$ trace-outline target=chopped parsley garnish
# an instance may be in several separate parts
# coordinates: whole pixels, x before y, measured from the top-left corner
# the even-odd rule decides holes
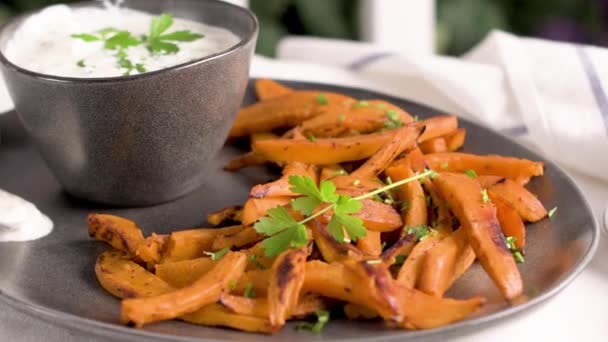
[[[346,175],[349,173],[344,170],[337,170],[339,171],[336,171],[331,175],[334,176]]]
[[[258,261],[257,259],[257,255],[256,255],[253,254],[248,257],[249,262],[250,262],[260,269],[264,270],[265,269],[267,268],[264,264],[260,263],[259,259]]]
[[[386,105],[382,103],[378,104],[374,104],[373,107],[377,109],[383,110],[386,109]]]
[[[402,265],[405,261],[407,257],[406,255],[398,255],[395,257],[395,261],[393,265]]]
[[[356,109],[357,108],[368,107],[369,105],[370,104],[366,101],[362,100],[363,101],[359,101],[354,104],[353,105],[352,107]]]
[[[521,250],[516,247],[516,244],[517,238],[513,236],[509,236],[505,238],[505,243],[507,247],[511,252],[514,258],[517,263],[524,263],[525,259]]]
[[[406,211],[408,208],[409,210],[409,202],[407,201],[402,201],[400,205],[400,212],[402,213]]]
[[[337,119],[339,123],[340,122],[344,122],[345,120],[345,115],[343,114],[341,115],[339,115]]]
[[[477,174],[476,173],[473,169],[468,169],[464,171],[465,175],[466,175],[471,178],[477,178]]]
[[[481,192],[482,200],[483,203],[488,203],[490,201],[487,191],[487,189],[483,189]]]
[[[317,140],[316,136],[315,135],[311,133],[307,133],[306,136],[308,140],[312,142],[316,142]]]
[[[555,207],[550,210],[549,211],[547,214],[547,215],[550,219],[555,213],[557,209],[557,207]]]
[[[447,162],[443,162],[445,163],[442,163],[439,165],[440,169],[447,169],[449,165]]]
[[[387,110],[385,114],[389,120],[384,123],[384,126],[389,129],[395,129],[403,126],[403,124],[401,120],[398,112],[394,110]]]
[[[220,259],[231,250],[230,249],[229,247],[225,247],[216,252],[204,252],[205,255],[209,255],[213,261],[216,261]]]
[[[145,43],[147,48],[152,55],[167,54],[177,53],[179,51],[178,42],[189,42],[205,37],[202,35],[186,30],[176,31],[164,34],[173,25],[173,15],[169,13],[165,13],[157,17],[152,18],[148,36],[137,37],[127,30],[121,30],[109,27],[93,33],[80,33],[71,35],[72,38],[79,39],[85,42],[103,42],[104,49],[109,50],[117,50],[117,65],[122,69],[126,70],[123,75],[127,76],[131,74],[134,70],[140,73],[146,72],[145,66],[141,63],[135,63],[130,60],[127,55],[126,50],[131,47],[138,46]],[[84,61],[80,60],[77,65],[84,68]]]
[[[317,95],[316,100],[318,104],[323,105],[327,105],[329,103],[328,99],[326,95],[322,93],[321,93]]]
[[[370,260],[366,260],[366,263],[371,265],[378,264],[382,263],[382,260],[378,259],[372,259]]]
[[[419,225],[410,227],[406,227],[406,230],[407,234],[410,234],[414,236],[414,240],[417,241],[421,241],[425,239],[430,236],[436,235],[436,231],[431,228],[427,225],[423,224]]]
[[[413,121],[416,122],[420,120],[418,115],[416,115],[413,117]]]
[[[244,297],[249,298],[255,298],[256,296],[255,292],[253,288],[253,285],[250,281],[246,286],[244,290]]]
[[[330,315],[329,311],[325,310],[319,310],[315,312],[317,318],[317,322],[315,323],[306,322],[302,322],[296,325],[295,330],[308,330],[314,333],[320,333],[324,327],[330,320]]]
[[[433,171],[429,170],[412,177],[398,181],[354,198],[347,195],[336,194],[336,188],[332,181],[326,180],[321,182],[319,186],[308,176],[293,175],[289,177],[290,190],[294,193],[302,195],[291,202],[291,207],[306,217],[297,222],[289,213],[285,207],[278,206],[269,210],[267,216],[260,219],[254,226],[255,231],[267,237],[262,241],[262,246],[266,255],[271,257],[279,254],[289,248],[299,248],[305,246],[308,242],[308,238],[305,224],[319,216],[331,210],[333,211],[327,227],[330,234],[337,242],[355,241],[360,238],[366,236],[367,232],[360,218],[352,215],[360,211],[362,205],[361,200],[373,197],[388,190],[430,175]]]
[[[235,290],[237,285],[237,284],[236,280],[232,279],[233,280],[230,280],[228,285],[229,285],[230,290]]]
[[[82,59],[77,62],[77,66],[78,66],[82,68],[86,67],[85,61]]]

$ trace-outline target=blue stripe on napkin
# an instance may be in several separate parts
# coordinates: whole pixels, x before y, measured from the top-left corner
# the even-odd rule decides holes
[[[607,135],[608,133],[608,99],[606,94],[603,88],[600,80],[596,70],[589,56],[583,47],[577,47],[577,52],[588,79],[597,104],[598,108],[603,119]]]
[[[360,70],[366,66],[384,58],[389,57],[394,55],[393,53],[385,52],[379,52],[367,55],[366,55],[350,63],[346,68],[350,70],[356,71]]]

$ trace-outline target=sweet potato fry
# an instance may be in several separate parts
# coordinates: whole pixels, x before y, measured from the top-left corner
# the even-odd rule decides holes
[[[506,179],[505,177],[486,175],[481,175],[476,177],[476,179],[482,187],[487,189],[500,182],[504,182]]]
[[[331,180],[336,177],[347,174],[343,167],[338,164],[330,164],[332,165],[327,165],[321,168],[320,176],[319,177],[319,181],[330,180]]]
[[[368,230],[366,236],[360,238],[356,241],[356,245],[359,250],[368,256],[373,256],[378,257],[382,252],[382,248],[381,233],[377,231]]]
[[[393,207],[387,204],[370,199],[361,199],[362,206],[361,210],[353,215],[363,220],[363,224],[369,231],[384,232],[392,231],[402,227],[403,223],[401,217]],[[330,210],[317,219],[327,225],[334,211]]]
[[[479,175],[491,175],[505,177],[515,181],[521,184],[527,183],[531,177],[543,175],[543,164],[540,162],[536,162],[524,159],[494,155],[477,155],[453,152],[437,153],[425,155],[425,161],[434,170],[445,172],[464,172],[470,168]]]
[[[269,285],[269,281],[271,273],[270,269],[257,269],[246,271],[238,280],[234,289],[230,293],[243,294],[245,290],[248,286],[251,286],[257,296],[262,297],[266,296]]]
[[[225,248],[231,248],[235,247],[238,248],[256,243],[263,239],[263,236],[257,233],[253,227],[254,226],[249,226],[244,229],[236,232],[232,234],[228,234],[217,236],[213,241],[211,249],[215,251]]]
[[[408,160],[413,171],[418,172],[423,172],[427,167],[427,165],[424,154],[423,155],[422,151],[417,147],[408,152],[407,154],[404,158]]]
[[[294,90],[283,85],[273,80],[269,79],[260,79],[255,82],[255,90],[258,100],[262,101],[282,96],[288,94],[292,93]]]
[[[448,151],[447,143],[445,138],[440,136],[440,137],[433,138],[419,143],[419,147],[424,154],[444,152]]]
[[[248,196],[254,198],[277,197],[294,197],[299,195],[291,192],[291,186],[289,183],[289,177],[293,175],[308,176],[317,184],[317,168],[313,165],[309,165],[298,162],[291,162],[286,165],[283,171],[282,177],[274,181],[268,183],[256,185],[252,188]]]
[[[95,274],[101,286],[111,294],[121,299],[128,298],[147,297],[159,295],[173,290],[173,287],[160,278],[149,272],[144,268],[136,263],[128,259],[128,255],[121,251],[112,250],[103,252],[98,256],[95,266]]]
[[[453,216],[447,204],[438,194],[435,187],[430,178],[425,178],[421,180],[423,187],[430,198],[430,202],[433,209],[430,213],[431,219],[431,225],[437,227],[435,228],[441,235],[446,236],[451,234],[453,228],[452,225],[452,218]]]
[[[268,299],[263,297],[249,298],[241,296],[229,295],[223,294],[220,300],[222,304],[230,310],[237,314],[253,316],[264,318],[269,318],[269,308]],[[291,312],[291,316],[303,317],[313,313],[318,310],[325,308],[325,304],[319,296],[308,294],[299,298],[297,307]]]
[[[523,288],[521,277],[512,255],[506,245],[496,214],[496,207],[490,202],[484,203],[482,196],[482,189],[478,182],[464,174],[442,173],[432,181],[440,195],[448,204],[460,222],[467,235],[469,243],[483,266],[495,283],[505,298],[511,300],[522,294]]]
[[[463,128],[458,128],[458,129],[454,131],[443,136],[446,142],[447,148],[448,151],[452,152],[457,150],[463,146],[465,141],[466,135],[466,130]]]
[[[244,229],[244,226],[232,226],[224,228],[206,228],[177,231],[171,233],[165,245],[162,255],[161,262],[177,261],[198,258],[204,256],[205,251],[209,252],[216,251],[213,247],[214,240],[220,236],[234,234]]]
[[[197,280],[209,271],[215,266],[216,262],[208,257],[202,257],[200,258],[163,263],[155,265],[155,274],[169,284],[176,288],[181,288],[192,285]]]
[[[429,236],[416,244],[413,248],[398,272],[397,282],[402,285],[409,288],[414,288],[419,280],[425,257],[427,252],[435,246],[442,238],[438,236]]]
[[[496,207],[497,217],[505,237],[511,236],[516,238],[515,245],[518,249],[522,249],[524,247],[526,234],[525,227],[521,217],[515,209],[499,195],[489,191],[489,197]]]
[[[296,140],[272,139],[257,141],[252,145],[253,150],[269,160],[283,162],[299,161],[304,163],[320,165],[333,164],[349,161],[354,161],[364,159],[374,155],[382,145],[392,140],[395,134],[394,129],[382,132],[357,136],[351,136],[339,138],[318,139],[314,142],[307,140]]]
[[[445,325],[462,319],[478,310],[484,304],[485,300],[481,297],[477,296],[466,300],[459,300],[444,298],[439,298],[428,295],[420,291],[403,286],[398,287],[405,318],[400,322],[400,326],[412,329],[429,329]]]
[[[283,206],[289,204],[292,198],[288,196],[283,196],[281,197],[252,198],[250,198],[246,201],[243,209],[242,220],[242,225],[248,226],[254,224],[258,219],[267,215],[268,210],[278,206]]]
[[[153,234],[140,243],[135,252],[135,256],[147,264],[148,269],[150,269],[156,264],[160,262],[162,257],[162,251],[166,242],[168,241],[169,235],[158,235],[153,233]]]
[[[502,182],[498,182],[488,189],[488,193],[490,196],[497,197],[499,196],[514,208],[524,220],[531,222],[535,222],[544,218],[548,214],[540,201],[531,193],[521,185],[513,181],[507,179]]]
[[[239,278],[244,271],[246,264],[246,257],[243,253],[235,252],[229,252],[208,272],[191,285],[187,287],[153,297],[126,299],[121,302],[121,322],[126,323],[133,323],[137,327],[141,327],[145,324],[163,320],[172,319],[195,311],[219,300],[221,293],[228,290],[230,281]]]
[[[437,297],[442,297],[445,292],[451,286],[456,274],[456,266],[462,254],[472,255],[472,258],[467,259],[472,263],[475,258],[474,252],[468,244],[467,239],[467,235],[463,229],[458,229],[440,241],[432,248],[427,251],[423,261],[422,270],[418,283],[418,288],[422,291],[430,295]]]
[[[328,232],[326,224],[322,223],[317,220],[313,220],[308,226],[311,229],[313,238],[316,246],[324,260],[328,262],[340,261],[347,258],[360,259],[363,257],[362,252],[350,244],[337,242]]]
[[[267,159],[262,155],[258,153],[252,152],[248,152],[238,156],[230,160],[223,168],[224,170],[234,172],[247,167],[259,165],[262,165],[267,162]]]
[[[388,248],[382,253],[381,258],[384,263],[389,266],[395,264],[399,256],[405,257],[409,255],[416,243],[415,236],[412,234],[407,234],[407,233]]]
[[[368,101],[361,101],[352,106],[341,111],[334,111],[326,113],[304,121],[301,125],[303,131],[318,137],[335,137],[341,134],[354,131],[363,134],[375,132],[387,127],[394,121],[398,121],[404,124],[413,122],[413,118],[406,112],[400,108],[382,100],[372,100]]]
[[[413,125],[407,125],[396,130],[393,139],[384,144],[377,152],[355,171],[351,173],[350,177],[354,179],[367,179],[375,177],[387,167],[396,157],[407,149],[414,146],[417,134],[417,131]]]
[[[270,282],[268,290],[268,299],[269,319],[272,326],[279,327],[283,326],[290,314],[297,306],[305,275],[305,266],[307,255],[307,247],[303,247],[298,249],[289,249],[281,253],[276,259],[271,270]]]
[[[240,223],[242,220],[242,216],[243,208],[240,206],[230,206],[209,214],[207,216],[207,222],[213,226],[219,226],[226,223]]]
[[[401,203],[401,213],[403,220],[405,226],[415,226],[427,224],[428,215],[424,191],[420,183],[421,182],[410,182],[395,188],[397,198]],[[411,167],[408,159],[404,159],[398,163],[394,163],[386,169],[386,175],[391,178],[393,182],[400,181],[407,178],[415,176],[415,174]]]
[[[134,222],[118,216],[103,214],[89,214],[88,219],[88,229],[89,235],[97,240],[106,242],[114,248],[127,253],[133,257],[136,253],[137,248],[144,240],[142,232]]]
[[[208,326],[217,326],[226,327],[248,332],[271,334],[277,331],[271,326],[268,320],[263,318],[252,316],[236,314],[219,304],[210,304],[194,312],[179,317],[178,319],[191,323]]]
[[[240,137],[260,132],[268,132],[278,128],[295,126],[308,119],[332,110],[341,110],[352,103],[353,99],[347,96],[328,92],[314,91],[296,91],[285,95],[269,99],[265,101],[259,102],[243,108],[239,111],[228,137]],[[319,101],[320,95],[326,101]]]
[[[452,115],[442,115],[423,120],[416,122],[417,127],[425,127],[424,131],[418,138],[418,142],[423,142],[435,138],[443,136],[452,132],[458,128],[458,120],[456,116]]]
[[[363,319],[367,320],[372,319],[378,318],[378,313],[373,310],[360,305],[348,303],[344,305],[344,312],[347,318],[352,320]]]

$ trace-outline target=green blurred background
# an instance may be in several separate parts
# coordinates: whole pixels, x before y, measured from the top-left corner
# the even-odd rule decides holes
[[[458,55],[466,51],[478,42],[491,29],[498,28],[522,35],[606,46],[608,42],[608,0],[437,0],[437,52],[453,55]],[[358,0],[250,0],[250,6],[259,18],[261,28],[258,46],[258,53],[270,56],[274,55],[277,42],[287,34],[309,35],[356,40],[358,36],[357,12]],[[0,22],[20,12],[66,1],[52,0],[0,0]],[[396,1],[416,1],[414,0],[392,0]]]

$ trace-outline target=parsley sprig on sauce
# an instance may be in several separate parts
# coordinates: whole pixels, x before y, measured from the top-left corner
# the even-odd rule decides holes
[[[184,42],[190,42],[205,37],[202,34],[194,33],[189,30],[183,30],[166,33],[173,24],[174,20],[172,14],[168,13],[164,13],[159,16],[152,18],[148,34],[137,37],[127,30],[121,30],[109,27],[93,33],[80,33],[71,35],[72,38],[79,39],[85,42],[103,42],[103,48],[107,50],[116,50],[117,64],[120,68],[125,70],[123,75],[128,76],[134,71],[140,73],[147,72],[143,63],[135,63],[128,58],[127,50],[131,47],[138,46],[144,44],[152,56],[159,55],[175,54],[180,50],[177,43]],[[86,67],[85,61],[81,59],[76,63],[80,67]]]
[[[356,197],[336,193],[336,188],[332,181],[322,181],[318,187],[310,177],[294,175],[289,177],[290,191],[302,195],[291,202],[292,208],[306,217],[298,222],[285,207],[280,206],[270,209],[267,216],[260,219],[254,226],[255,230],[266,237],[262,244],[265,254],[271,257],[275,256],[289,248],[299,248],[304,246],[308,243],[308,239],[305,224],[310,221],[328,212],[333,211],[327,227],[330,234],[335,240],[341,243],[347,243],[366,236],[367,231],[361,219],[353,215],[360,211],[362,207],[361,200],[369,198],[401,185],[427,177],[433,177],[438,174],[432,170],[428,170],[417,175],[387,185],[378,189]]]

